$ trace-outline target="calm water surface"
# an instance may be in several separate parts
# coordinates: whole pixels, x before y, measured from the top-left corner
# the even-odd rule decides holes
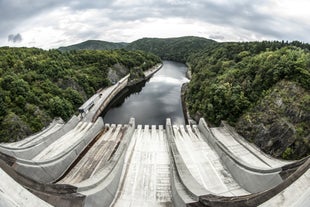
[[[188,80],[185,75],[188,68],[183,64],[170,61],[164,61],[162,69],[153,75],[149,81],[142,83],[135,87],[133,87],[126,91],[116,99],[107,112],[102,114],[105,123],[119,123],[121,124],[128,123],[130,117],[134,117],[136,121],[136,124],[148,124],[165,125],[166,118],[171,118],[173,124],[183,124],[185,123],[183,114],[180,93],[182,84],[189,81]]]

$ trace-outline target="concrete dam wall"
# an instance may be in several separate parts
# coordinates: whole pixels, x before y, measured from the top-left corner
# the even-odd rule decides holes
[[[56,120],[42,131],[19,142],[0,145],[0,206],[124,206],[270,206],[307,206],[310,202],[310,161],[309,157],[295,161],[286,161],[273,158],[265,154],[234,131],[234,129],[224,122],[220,127],[210,128],[202,118],[197,125],[174,125],[168,118],[165,125],[136,125],[134,118],[130,119],[126,125],[104,123],[99,115],[116,94],[127,85],[128,76],[118,83],[108,88],[99,91],[80,107],[80,115],[74,116],[66,124],[61,120]]]

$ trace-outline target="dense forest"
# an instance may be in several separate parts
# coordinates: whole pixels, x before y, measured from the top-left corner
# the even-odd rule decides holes
[[[160,61],[158,57],[141,51],[111,50],[101,51],[97,50],[85,50],[66,52],[61,52],[58,50],[51,50],[47,51],[34,48],[17,48],[1,47],[0,52],[0,141],[14,141],[31,134],[41,129],[49,123],[55,117],[60,117],[67,121],[76,111],[79,106],[99,88],[107,86],[111,84],[108,74],[110,70],[115,70],[114,65],[122,66],[128,69],[132,77],[136,77],[142,70],[146,70]]]
[[[145,38],[132,42],[125,47],[130,50],[141,50],[153,53],[166,60],[178,61],[179,62],[186,63],[187,59],[190,55],[202,50],[213,46],[217,44],[215,41],[199,37],[186,36],[188,37],[170,38]]]
[[[73,45],[60,47],[59,50],[62,51],[82,50],[86,50],[84,49],[91,50],[107,50],[122,49],[126,47],[127,45],[127,43],[115,43],[103,41],[97,40],[87,40],[87,41]]]
[[[103,41],[90,40],[77,44],[65,47],[61,47],[58,49],[62,51],[79,50],[86,50],[84,49],[93,50],[101,50],[123,48],[129,50],[140,50],[153,53],[160,57],[161,59],[168,60],[176,61],[185,63],[189,55],[207,48],[217,45],[216,41],[204,38],[191,36],[184,36],[186,37],[168,38],[143,38],[130,43],[111,43]]]

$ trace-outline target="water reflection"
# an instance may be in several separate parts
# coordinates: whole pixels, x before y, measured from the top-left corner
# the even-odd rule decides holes
[[[187,69],[185,65],[183,64],[170,61],[164,61],[164,64],[161,70],[156,73],[148,82],[141,83],[135,87],[127,89],[119,96],[115,100],[107,112],[102,114],[106,123],[128,123],[130,117],[135,117],[136,121],[136,124],[154,124],[158,125],[160,124],[165,125],[166,118],[171,118],[174,124],[184,124],[184,118],[181,103],[180,93],[182,84],[188,81],[185,75]]]

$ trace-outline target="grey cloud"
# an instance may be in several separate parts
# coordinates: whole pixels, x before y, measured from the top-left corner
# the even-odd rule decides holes
[[[214,34],[210,35],[209,36],[210,39],[219,40],[223,40],[226,38],[222,35]]]
[[[9,21],[1,21],[1,29],[4,26],[8,27],[9,25],[13,26],[24,19],[38,14],[50,9],[61,6],[65,6],[69,7],[73,10],[76,9],[80,10],[91,9],[105,9],[105,11],[112,20],[132,20],[141,19],[149,17],[159,17],[163,18],[168,17],[187,17],[200,19],[214,23],[225,24],[247,25],[254,21],[265,21],[271,18],[270,16],[266,17],[256,12],[255,8],[255,4],[252,0],[243,1],[243,3],[232,3],[226,6],[215,3],[215,1],[205,0],[190,1],[186,0],[172,0],[168,1],[160,0],[138,1],[142,3],[134,3],[131,5],[122,5],[115,3],[112,1],[89,1],[85,0],[79,1],[46,0],[42,1],[30,0],[15,1],[9,0],[2,0],[0,3],[0,19]],[[239,22],[238,19],[247,20],[244,22]],[[261,4],[264,1],[260,1]]]
[[[14,43],[21,42],[22,41],[22,37],[21,34],[17,33],[19,34],[13,35],[15,34],[10,34],[8,37],[8,42],[13,42]]]
[[[222,27],[226,27],[248,31],[254,34],[271,37],[277,39],[296,39],[307,40],[306,35],[310,32],[309,26],[303,28],[296,26],[296,23],[289,19],[282,19],[271,13],[263,13],[257,8],[271,2],[267,0],[254,1],[250,0],[243,0],[229,1],[225,4],[219,3],[224,1],[208,0],[197,0],[193,1],[187,0],[139,0],[127,1],[123,3],[119,1],[106,1],[70,0],[66,1],[60,0],[46,0],[42,1],[32,0],[0,0],[0,37],[7,37],[8,34],[15,33],[19,26],[31,18],[61,7],[66,7],[71,11],[84,11],[90,9],[95,9],[100,11],[100,18],[104,17],[110,21],[97,20],[89,22],[90,28],[97,28],[92,31],[76,31],[71,36],[77,36],[83,38],[95,38],[101,33],[105,32],[110,33],[104,29],[115,28],[112,26],[119,22],[142,21],[148,18],[157,18],[164,19],[172,17],[176,17],[184,19],[197,20]],[[210,38],[224,40],[224,34],[218,34],[216,33],[209,35]],[[72,31],[68,30],[63,32],[69,36]],[[285,27],[292,27],[292,30],[288,29],[284,32]],[[53,24],[57,25],[57,21]],[[295,32],[298,28],[298,33]]]
[[[281,37],[282,33],[277,28],[273,27],[273,21],[276,21],[272,14],[262,14],[257,9],[258,4],[250,0],[246,0],[223,5],[211,0],[204,0],[188,1],[184,0],[174,1],[154,0],[136,4],[129,5],[124,6],[120,5],[111,5],[111,10],[108,10],[109,16],[112,20],[125,21],[130,21],[148,18],[148,17],[159,18],[175,17],[195,19],[206,22],[223,26],[238,27],[252,31],[261,34],[265,34],[276,37]],[[258,3],[263,4],[267,0],[263,0]]]
[[[101,8],[99,9],[109,8],[113,5],[113,1],[87,1],[89,0],[76,1],[70,0],[72,1],[67,1],[67,5],[68,4],[70,8],[79,10],[92,9],[96,9]]]
[[[12,31],[16,27],[24,21],[43,12],[54,8],[66,1],[58,0],[46,0],[42,1],[30,0],[22,0],[18,1],[10,0],[0,0],[0,20],[1,18],[0,25],[0,35]]]

